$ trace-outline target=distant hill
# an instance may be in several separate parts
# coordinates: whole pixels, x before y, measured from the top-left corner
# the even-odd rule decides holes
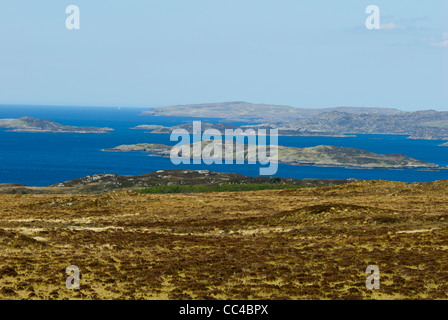
[[[335,167],[362,168],[402,169],[409,168],[434,169],[442,169],[438,165],[410,158],[400,154],[378,154],[359,149],[333,146],[320,146],[305,148],[301,148],[278,146],[278,163],[294,165],[305,165]],[[173,147],[161,144],[153,144],[141,143],[143,144],[125,145],[121,145],[111,149],[104,149],[101,151],[116,152],[145,152],[156,156],[169,157]],[[210,144],[216,144],[223,149],[222,155],[225,155],[223,142],[210,141],[201,141],[190,145],[190,155],[193,155],[193,149],[195,144],[201,144],[201,151]],[[250,153],[258,150],[248,150],[248,146],[244,144],[244,151],[243,158],[248,159]],[[237,160],[237,148],[233,147],[234,151],[230,159]],[[180,147],[176,146],[178,153],[181,151]]]
[[[76,179],[63,182],[46,187],[29,187],[25,185],[17,184],[0,184],[0,194],[98,194],[115,190],[133,190],[151,187],[170,186],[206,186],[237,185],[267,184],[270,185],[285,185],[309,187],[312,186],[329,186],[338,185],[355,181],[357,179],[299,179],[275,177],[250,177],[235,173],[219,173],[207,170],[185,170],[174,169],[170,170],[159,170],[159,171],[137,176],[129,176],[110,174],[99,174]]]
[[[285,135],[332,136],[356,134],[386,134],[409,135],[411,139],[440,140],[448,140],[448,112],[442,112],[431,110],[427,110],[412,112],[405,112],[397,109],[385,108],[339,107],[334,108],[314,109],[295,108],[288,106],[283,106],[259,104],[253,104],[245,102],[230,102],[226,103],[216,103],[192,105],[175,106],[156,108],[144,112],[145,115],[160,116],[170,116],[208,118],[222,118],[229,121],[243,121],[261,124],[268,128],[279,128]]]
[[[187,130],[191,135],[193,131],[193,124],[191,121],[190,123],[168,127],[156,125],[140,125],[133,128],[132,129],[152,130],[151,133],[164,134],[170,134],[173,130],[178,129],[183,129]],[[221,131],[223,134],[227,128],[233,130],[240,128],[239,127],[232,125],[219,123],[215,124],[205,122],[201,122],[201,132],[202,132],[208,129],[215,129]]]
[[[73,133],[97,133],[102,134],[107,133],[114,130],[110,128],[89,127],[85,127],[65,126],[60,124],[53,121],[33,118],[29,117],[22,117],[17,119],[0,119],[0,128],[11,129],[8,131],[19,132],[51,132],[64,133],[68,132]]]
[[[318,136],[341,137],[349,137],[349,135],[339,133],[325,132],[304,132],[296,130],[292,130],[289,128],[282,128],[281,126],[265,124],[257,125],[246,125],[240,127],[228,124],[220,123],[214,123],[201,122],[201,133],[208,129],[214,129],[220,131],[224,135],[226,129],[233,130],[240,129],[245,132],[249,129],[253,129],[256,133],[260,129],[265,129],[267,134],[269,134],[271,129],[278,129],[278,136]],[[193,124],[191,121],[190,123],[173,126],[169,127],[158,125],[140,125],[131,129],[150,130],[150,133],[159,134],[171,134],[173,130],[180,129],[185,129],[188,133],[193,134]]]
[[[205,118],[221,118],[226,120],[239,121],[266,122],[272,122],[289,120],[294,119],[306,119],[320,114],[325,112],[334,111],[340,111],[357,114],[362,113],[395,114],[401,111],[397,109],[381,108],[368,108],[344,107],[317,109],[295,108],[290,106],[262,104],[256,104],[239,101],[237,102],[209,103],[203,104],[180,105],[154,108],[148,111],[144,111],[142,115],[161,116],[190,117]]]
[[[448,112],[442,112],[431,110],[408,112],[403,112],[388,115],[382,114],[355,114],[351,113],[334,111],[321,114],[310,119],[287,121],[288,125],[299,130],[310,132],[329,132],[355,134],[387,134],[410,135],[410,139],[448,140]]]

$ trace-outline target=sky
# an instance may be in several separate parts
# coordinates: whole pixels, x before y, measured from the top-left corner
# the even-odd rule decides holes
[[[448,0],[338,0],[44,0],[13,0],[0,3],[0,104],[143,107],[147,108],[170,105],[233,101],[287,105],[297,107],[318,108],[342,106],[371,107],[392,107],[410,111],[425,109],[448,110]],[[365,25],[367,5],[376,5],[380,9],[381,30],[368,30]],[[80,11],[80,30],[66,29],[68,5],[77,5]]]

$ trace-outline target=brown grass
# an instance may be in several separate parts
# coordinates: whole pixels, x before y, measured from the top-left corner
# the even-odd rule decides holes
[[[342,186],[292,190],[229,193],[144,195],[131,192],[113,192],[101,195],[0,195],[0,297],[4,299],[381,299],[448,299],[448,209],[447,182],[424,184],[408,184],[389,182],[360,182]],[[381,273],[381,290],[366,290],[364,269],[371,264],[379,266]],[[81,270],[81,289],[72,291],[65,288],[65,267],[76,264]]]

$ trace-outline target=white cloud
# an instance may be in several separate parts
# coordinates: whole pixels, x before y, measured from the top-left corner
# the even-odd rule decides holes
[[[427,45],[434,47],[441,47],[445,48],[448,47],[448,32],[444,32],[436,36],[433,36],[421,39],[421,41]]]
[[[381,29],[386,30],[402,29],[406,28],[404,26],[400,25],[397,24],[393,22],[388,22],[390,23],[381,24]]]
[[[448,39],[445,40],[437,42],[433,42],[431,45],[437,47],[448,47]]]

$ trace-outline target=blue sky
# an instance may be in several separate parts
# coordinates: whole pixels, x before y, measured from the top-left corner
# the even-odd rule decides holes
[[[181,104],[232,101],[279,104],[301,107],[364,106],[379,107],[394,107],[407,110],[427,109],[448,110],[448,1],[384,0],[340,0],[124,0],[16,0],[3,2],[0,6],[0,104],[89,105],[148,107]],[[364,24],[367,17],[365,10],[369,4],[377,5],[381,11],[382,30],[367,30]],[[81,30],[67,30],[65,7],[76,4],[80,9]]]

